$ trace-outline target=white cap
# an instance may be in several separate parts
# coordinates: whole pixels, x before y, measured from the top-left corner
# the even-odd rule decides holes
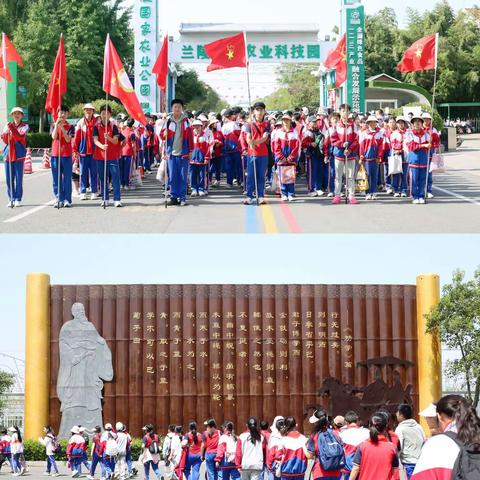
[[[18,112],[22,113],[23,116],[24,112],[22,108],[20,107],[15,107],[11,110],[10,114],[12,114],[16,112]]]
[[[87,109],[91,109],[96,110],[95,106],[91,103],[86,103],[83,108],[84,110]]]
[[[426,119],[430,119],[430,120],[432,119],[431,115],[427,112],[423,112],[421,116],[422,118]]]
[[[79,427],[75,425],[75,426],[72,427],[71,432],[71,433],[76,434],[80,433],[80,431]]]
[[[367,118],[366,123],[373,122],[378,123],[379,119],[376,117],[372,115],[371,115]]]
[[[10,427],[9,426],[8,431],[12,432],[16,432],[16,429],[14,427]]]
[[[425,408],[425,409],[420,412],[419,411],[419,416],[421,416],[429,418],[435,418],[437,415],[436,405],[432,403]]]
[[[111,430],[113,428],[111,423],[106,423],[104,428],[106,429],[104,430]]]
[[[203,114],[198,116],[198,120],[202,121],[203,122],[207,122],[208,120],[208,118],[204,115]]]
[[[118,431],[122,431],[124,428],[124,426],[122,422],[117,422],[115,426],[115,429]]]
[[[81,433],[85,431],[87,429],[84,427],[79,427],[79,432]]]
[[[203,124],[201,120],[197,119],[193,121],[191,125],[194,126],[203,126]]]
[[[397,122],[402,121],[406,123],[410,123],[408,122],[410,121],[403,116],[398,116],[396,119]]]

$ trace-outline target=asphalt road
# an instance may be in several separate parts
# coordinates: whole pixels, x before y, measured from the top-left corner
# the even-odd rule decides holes
[[[162,201],[162,190],[154,175],[147,176],[141,190],[122,192],[123,208],[101,208],[99,201],[84,201],[74,198],[73,208],[57,210],[51,206],[53,197],[51,171],[40,169],[40,159],[34,160],[34,173],[25,176],[24,185],[25,194],[22,207],[11,209],[7,207],[5,176],[1,174],[0,191],[4,192],[4,200],[0,204],[0,232],[5,233],[480,233],[480,135],[464,136],[464,143],[460,149],[446,154],[447,173],[435,175],[434,182],[435,197],[425,205],[412,205],[409,199],[392,197],[381,193],[377,202],[367,202],[362,199],[359,205],[331,205],[330,199],[323,197],[307,197],[304,179],[297,190],[297,201],[288,204],[273,196],[267,196],[268,204],[259,207],[242,205],[243,197],[240,190],[212,189],[209,197],[189,199],[186,206],[164,208]]]

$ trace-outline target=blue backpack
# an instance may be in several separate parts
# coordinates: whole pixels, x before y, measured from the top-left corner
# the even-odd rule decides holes
[[[345,465],[345,456],[342,443],[332,432],[331,429],[318,433],[318,458],[322,468],[327,471],[332,471],[342,469]]]

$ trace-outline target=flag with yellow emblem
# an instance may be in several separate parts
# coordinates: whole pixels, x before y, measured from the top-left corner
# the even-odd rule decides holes
[[[145,125],[147,122],[146,118],[129,78],[125,70],[122,62],[108,34],[107,37],[104,56],[103,90],[110,95],[117,98],[124,106],[130,117]]]
[[[52,115],[54,121],[56,121],[58,117],[58,110],[61,104],[63,95],[67,92],[67,78],[66,63],[63,34],[61,35],[53,70],[51,76],[46,100],[45,109],[48,112]]]
[[[437,65],[438,34],[433,34],[422,38],[413,43],[405,52],[401,61],[397,66],[398,70],[402,72],[411,72],[436,69]]]
[[[241,33],[236,35],[218,40],[210,43],[204,46],[206,54],[211,58],[211,62],[207,68],[207,72],[222,69],[234,67],[247,67],[246,52],[245,37],[243,33]]]

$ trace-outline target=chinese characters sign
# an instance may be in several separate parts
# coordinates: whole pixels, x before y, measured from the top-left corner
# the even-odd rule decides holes
[[[296,42],[266,41],[264,42],[249,42],[247,45],[247,51],[249,59],[252,63],[318,63],[324,60],[329,50],[333,44],[330,42],[321,42],[317,43],[307,42]],[[202,43],[192,42],[176,42],[171,44],[170,57],[171,62],[191,63],[210,62],[209,58],[206,54]]]
[[[157,51],[157,0],[135,0],[133,12],[134,35],[135,41],[134,47],[135,79],[135,91],[138,97],[143,110],[150,113],[156,111],[156,100],[157,92],[155,76],[151,71],[156,59]]]
[[[347,74],[347,87],[348,91],[347,101],[351,106],[353,112],[363,112],[365,107],[365,77],[364,54],[364,6],[359,6],[355,8],[346,8],[346,26]]]

